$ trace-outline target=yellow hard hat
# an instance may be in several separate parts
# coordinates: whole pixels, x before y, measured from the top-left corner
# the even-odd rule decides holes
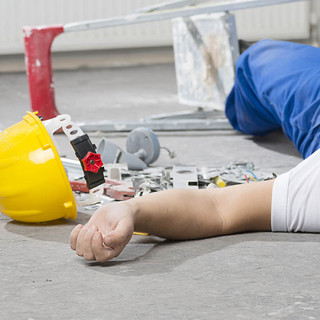
[[[68,218],[75,219],[77,215],[77,210],[75,200],[66,172],[53,142],[47,130],[35,113],[27,112],[22,121],[14,125],[0,133],[0,212],[16,220],[24,222],[41,222],[53,220],[61,218]]]

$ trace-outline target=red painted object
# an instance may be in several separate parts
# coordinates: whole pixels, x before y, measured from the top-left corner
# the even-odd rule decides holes
[[[103,163],[101,159],[101,155],[92,152],[88,152],[86,156],[81,160],[84,166],[84,170],[86,171],[90,171],[96,173],[100,170],[99,169],[103,166]]]
[[[131,183],[124,183],[120,185],[118,185],[108,186],[106,189],[106,195],[114,199],[121,201],[127,200],[134,197],[135,196],[135,192],[133,187]]]
[[[23,27],[25,46],[25,61],[30,95],[32,111],[39,111],[38,115],[43,117],[45,119],[49,119],[55,117],[60,114],[55,105],[55,95],[51,57],[51,45],[56,36],[64,32],[63,25],[53,25],[55,26],[32,27]]]
[[[72,190],[75,191],[85,193],[89,193],[89,190],[85,181],[79,181],[71,180],[70,183]]]
[[[114,180],[110,179],[105,179],[104,190],[104,194],[105,194],[116,200],[123,201],[123,200],[127,200],[134,197],[135,196],[135,192],[133,187],[132,182]],[[73,191],[83,192],[84,193],[89,193],[89,189],[88,189],[85,181],[70,181],[70,185],[71,185]]]

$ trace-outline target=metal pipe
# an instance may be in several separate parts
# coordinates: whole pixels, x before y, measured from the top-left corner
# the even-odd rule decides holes
[[[233,129],[227,119],[194,119],[172,120],[147,121],[143,122],[139,121],[133,122],[126,122],[104,121],[87,122],[77,123],[77,124],[83,131],[88,132],[94,132],[98,131],[105,132],[128,132],[138,127],[144,126],[149,128],[155,131],[179,131],[202,130],[229,130]]]
[[[179,17],[187,17],[200,14],[213,13],[246,9],[258,7],[304,1],[310,1],[308,0],[236,0],[236,2],[230,0],[228,1],[222,1],[216,4],[208,6],[200,6],[175,10],[159,11],[148,13],[136,13],[124,16],[105,19],[87,21],[72,23],[68,23],[64,25],[64,31],[67,32],[83,31],[95,29],[112,27],[117,26],[151,22],[153,21],[168,20]]]
[[[177,0],[175,1],[170,1],[153,5],[147,6],[139,9],[134,12],[139,13],[148,13],[160,10],[164,10],[180,8],[187,6],[198,5],[196,4],[208,2],[211,0]]]

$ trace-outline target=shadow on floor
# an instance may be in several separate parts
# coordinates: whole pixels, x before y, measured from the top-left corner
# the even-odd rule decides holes
[[[82,260],[83,265],[89,266],[96,271],[111,275],[115,275],[124,277],[133,276],[144,276],[150,274],[163,274],[168,273],[174,269],[190,260],[225,249],[231,246],[237,245],[243,242],[285,242],[320,242],[320,237],[316,235],[306,234],[270,233],[248,233],[211,238],[198,240],[173,242],[164,240],[154,245],[142,255],[138,256],[134,259],[135,250],[135,246],[141,247],[142,243],[138,244],[130,243],[119,257],[111,261],[103,263],[89,262]],[[216,262],[219,263],[219,255],[217,255]],[[132,259],[128,260],[129,255]]]
[[[300,154],[296,149],[293,143],[283,134],[282,130],[278,130],[266,135],[261,137],[257,136],[247,138],[259,146],[265,148],[269,150],[275,151],[279,153],[289,155],[296,156],[300,158],[302,158]]]
[[[150,274],[162,274],[167,273],[191,259],[195,259],[202,256],[216,252],[243,242],[306,242],[320,242],[320,236],[309,234],[299,234],[273,233],[248,233],[211,238],[207,239],[188,241],[179,241],[175,242],[152,236],[134,236],[130,242],[120,255],[120,256],[110,261],[104,263],[90,262],[78,257],[74,253],[74,262],[82,265],[87,268],[110,275],[115,275],[123,277],[134,276],[144,276]],[[34,224],[27,224],[11,221],[6,224],[5,229],[9,232],[42,241],[47,241],[58,242],[68,244],[70,232],[77,223],[84,223],[88,220],[90,216],[80,213],[76,222],[72,221],[60,220],[48,223]]]
[[[69,235],[73,228],[78,224],[85,224],[89,220],[90,216],[83,213],[78,213],[76,221],[61,219],[56,220],[47,222],[39,223],[25,223],[12,220],[5,225],[5,229],[9,232],[19,235],[38,240],[43,241],[49,241],[61,243],[69,243]]]

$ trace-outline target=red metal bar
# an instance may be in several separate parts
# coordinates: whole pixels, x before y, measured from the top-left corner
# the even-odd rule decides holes
[[[51,57],[51,45],[56,36],[64,32],[63,25],[53,25],[55,26],[32,27],[23,27],[25,46],[25,60],[32,111],[38,111],[40,116],[41,116],[45,119],[49,119],[55,117],[60,114],[55,105],[55,95]]]

